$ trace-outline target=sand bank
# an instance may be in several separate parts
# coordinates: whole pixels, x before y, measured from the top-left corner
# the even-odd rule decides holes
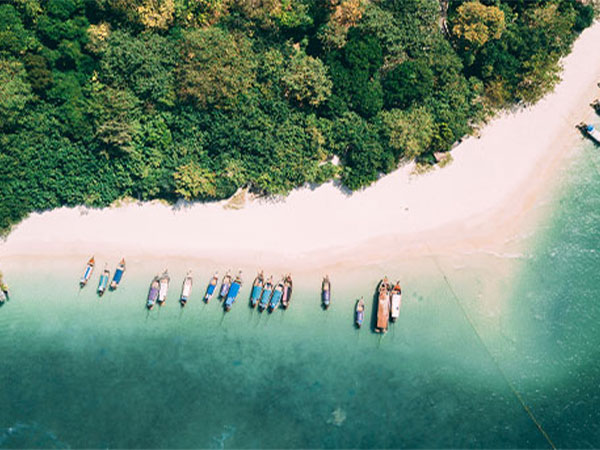
[[[414,165],[407,164],[363,191],[347,195],[330,182],[315,189],[299,188],[280,201],[253,199],[240,210],[224,209],[225,202],[170,206],[159,203],[135,203],[107,209],[65,208],[32,215],[17,226],[0,247],[0,258],[42,255],[85,256],[90,254],[179,256],[257,264],[274,263],[305,268],[344,261],[353,263],[398,254],[481,249],[506,240],[535,206],[540,194],[548,189],[556,169],[582,138],[574,126],[582,120],[594,118],[589,104],[599,93],[596,83],[600,80],[600,22],[582,33],[574,45],[573,52],[563,60],[563,80],[554,91],[534,106],[500,116],[484,127],[478,138],[468,138],[452,151],[453,162],[449,166],[421,175],[414,175]]]

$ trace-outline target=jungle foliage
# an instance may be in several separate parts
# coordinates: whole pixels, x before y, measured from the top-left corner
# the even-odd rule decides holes
[[[361,189],[395,168],[401,159],[433,160],[433,152],[445,151],[494,109],[537,100],[557,83],[560,57],[568,52],[574,39],[594,18],[594,9],[576,0],[453,0],[439,4],[437,0],[0,0],[0,232],[32,211],[70,205],[104,206],[126,195],[138,199],[221,199],[244,186],[268,195],[286,193],[296,186],[339,178],[348,189]],[[342,160],[339,167],[328,162],[335,154]]]

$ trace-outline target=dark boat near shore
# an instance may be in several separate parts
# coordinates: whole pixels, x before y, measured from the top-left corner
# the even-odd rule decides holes
[[[378,289],[378,300],[377,319],[375,328],[375,332],[382,333],[387,332],[390,313],[389,283],[386,276],[380,283]]]
[[[330,305],[331,297],[331,288],[330,281],[328,275],[326,275],[323,280],[322,283],[322,294],[321,292],[322,305],[324,309],[328,309]]]
[[[125,259],[123,258],[119,263],[111,281],[109,289],[113,291],[117,289],[122,279],[124,273],[126,269]]]
[[[269,313],[273,312],[279,305],[282,297],[283,296],[284,286],[284,282],[282,279],[276,286],[272,293],[270,301],[269,300],[268,311]]]
[[[364,320],[364,314],[365,304],[362,296],[357,302],[355,308],[355,324],[357,328],[361,327]]]
[[[596,113],[600,115],[600,100],[596,100],[590,104],[595,111]]]
[[[92,274],[95,266],[95,261],[94,256],[92,256],[89,261],[88,261],[84,270],[84,272],[80,280],[80,288],[81,288],[85,287],[91,277]]]
[[[270,276],[264,286],[261,297],[258,307],[259,311],[264,311],[267,307],[269,303],[273,288],[272,276]]]
[[[105,293],[108,286],[109,281],[110,277],[110,272],[107,267],[107,265],[106,264],[100,277],[100,278],[97,290],[98,295],[101,297]]]
[[[160,284],[159,277],[155,276],[151,283],[150,288],[148,294],[146,306],[148,310],[152,310],[158,300],[160,288]]]
[[[234,303],[238,295],[242,285],[241,271],[240,270],[228,291],[227,297],[224,303],[224,311],[229,312]]]
[[[264,282],[264,276],[262,271],[259,272],[254,281],[253,284],[250,297],[250,305],[253,309],[257,305],[260,299],[262,293]]]
[[[231,276],[230,271],[227,271],[222,281],[220,290],[219,295],[219,300],[222,300],[226,298],[228,294],[229,290],[231,286],[231,281],[232,277]]]
[[[208,303],[214,294],[216,287],[218,283],[218,272],[219,271],[215,272],[208,285],[206,291],[203,301],[206,303]]]
[[[594,126],[590,124],[588,124],[582,122],[582,123],[578,124],[577,127],[581,132],[584,136],[588,137],[591,140],[597,145],[600,145],[600,131],[596,130]]]
[[[187,273],[185,278],[183,282],[182,289],[179,302],[180,302],[181,307],[185,307],[188,300],[191,295],[193,283],[193,279],[191,275],[191,269]]]
[[[281,300],[281,305],[283,309],[287,309],[292,296],[293,284],[292,279],[290,274],[289,274],[285,277],[284,281],[283,292]]]

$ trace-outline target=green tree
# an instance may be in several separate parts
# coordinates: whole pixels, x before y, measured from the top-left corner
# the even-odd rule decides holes
[[[32,99],[31,88],[29,84],[26,80],[27,74],[22,63],[12,60],[0,59],[0,128],[3,130],[10,130],[21,122],[26,106]]]
[[[387,107],[394,107],[407,108],[415,102],[418,102],[430,96],[433,92],[435,79],[432,70],[424,59],[423,60],[407,61],[397,66],[393,69],[385,76],[383,84],[385,95],[385,102]]]
[[[500,38],[506,26],[504,12],[496,6],[487,6],[481,3],[477,0],[472,0],[464,3],[458,7],[453,23],[452,31],[458,38],[466,41],[466,45],[476,49],[484,45],[488,40]]]
[[[202,107],[213,106],[226,106],[240,94],[247,92],[253,84],[255,79],[256,60],[253,56],[251,45],[244,36],[234,36],[218,28],[211,28],[195,30],[186,32],[182,43],[182,53],[183,61],[177,72],[177,78],[180,96],[186,100],[190,100]]]
[[[216,193],[215,178],[215,174],[208,169],[200,167],[197,163],[192,161],[184,165],[180,166],[174,174],[175,184],[176,185],[175,192],[186,200],[194,200],[204,198],[209,198],[214,197]]]
[[[412,160],[425,152],[429,149],[435,130],[434,120],[431,114],[424,107],[419,107],[409,111],[405,111],[397,109],[382,112],[381,117],[384,124],[386,133],[389,137],[389,146],[396,151],[396,155],[401,155],[405,158]]]
[[[290,98],[301,105],[306,104],[313,106],[317,106],[325,101],[331,95],[332,83],[328,76],[327,68],[320,59],[308,56],[302,51],[299,50],[294,52],[282,77],[282,81],[286,97]]]

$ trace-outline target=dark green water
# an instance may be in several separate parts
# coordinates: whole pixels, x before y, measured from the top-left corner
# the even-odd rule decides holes
[[[600,447],[600,306],[600,176],[587,158],[600,159],[589,147],[564,172],[562,189],[551,201],[552,214],[533,236],[522,237],[527,250],[522,256],[460,255],[438,259],[476,331],[472,328],[433,260],[398,262],[330,273],[334,284],[332,309],[324,313],[318,306],[319,275],[298,274],[291,310],[260,315],[246,306],[253,268],[245,268],[246,284],[232,312],[225,316],[215,300],[205,307],[199,299],[212,269],[183,262],[170,264],[173,280],[169,301],[163,309],[146,314],[143,305],[150,277],[165,265],[132,260],[121,289],[98,300],[93,291],[99,273],[79,295],[76,286],[82,261],[3,262],[3,269],[12,288],[14,299],[0,309],[0,447],[197,447],[220,448],[249,447],[545,447],[549,445],[512,391],[511,384],[558,447]],[[370,296],[380,274],[402,275],[405,296],[400,319],[385,337],[352,327],[352,307],[358,295]],[[188,264],[195,269],[195,290],[188,306],[182,313],[175,301]],[[120,255],[110,255],[115,264]]]

